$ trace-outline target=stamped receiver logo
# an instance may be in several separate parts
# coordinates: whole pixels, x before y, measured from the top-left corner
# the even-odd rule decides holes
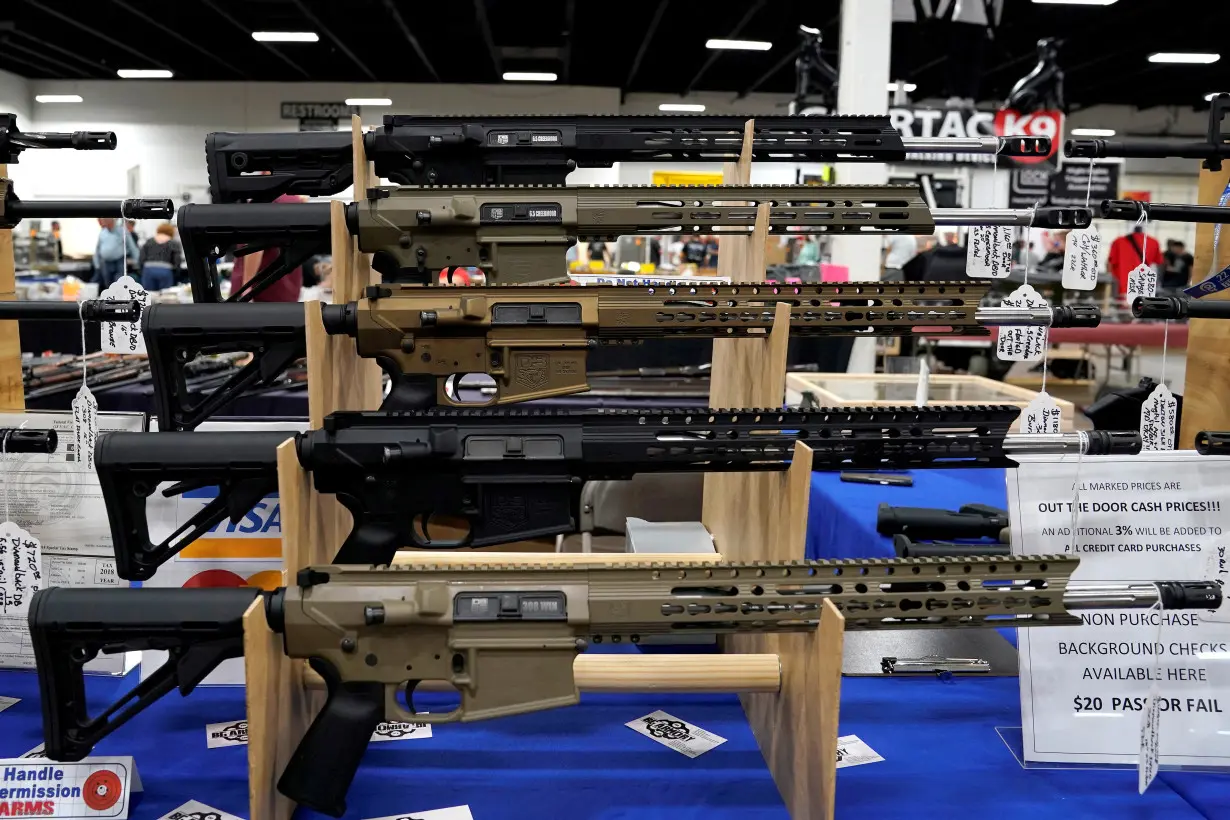
[[[522,354],[517,357],[517,375],[516,379],[519,386],[531,390],[541,389],[547,384],[549,369],[549,361],[548,356],[541,354]]]

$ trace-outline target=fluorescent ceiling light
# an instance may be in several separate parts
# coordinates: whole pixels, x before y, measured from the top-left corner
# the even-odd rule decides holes
[[[75,94],[44,94],[35,96],[35,101],[39,103],[79,103],[83,102],[83,98],[79,95]]]
[[[1108,6],[1114,4],[1118,0],[1032,0],[1037,4],[1054,4],[1077,5]]]
[[[1093,137],[1110,137],[1115,135],[1116,131],[1112,129],[1088,128],[1075,128],[1070,131],[1072,136]]]
[[[1212,92],[1204,96],[1204,99],[1211,102],[1214,98],[1228,92]]]
[[[255,40],[261,42],[301,42],[314,43],[319,41],[319,36],[316,32],[304,31],[254,31],[251,36]]]
[[[741,40],[711,39],[706,42],[707,49],[728,50],[737,50],[766,51],[772,49],[772,43],[764,41]]]
[[[1209,64],[1217,62],[1220,58],[1220,54],[1213,53],[1159,52],[1149,55],[1148,60],[1153,63],[1182,64]]]
[[[902,83],[890,82],[887,85],[887,89],[890,93],[900,89],[906,92],[912,92],[917,89],[917,85],[913,83],[905,82]]]
[[[701,104],[673,103],[661,103],[658,108],[659,111],[670,112],[704,112],[706,109],[705,105]]]
[[[344,101],[347,106],[392,106],[392,100],[388,98],[349,98]]]
[[[503,73],[502,77],[504,81],[515,82],[553,82],[557,80],[557,74],[552,72],[525,72],[511,71]]]
[[[163,69],[120,69],[116,72],[120,78],[129,79],[168,79],[174,77],[171,71]]]

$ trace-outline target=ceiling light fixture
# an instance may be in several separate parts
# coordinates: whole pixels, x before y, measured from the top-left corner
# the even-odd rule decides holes
[[[1204,99],[1211,102],[1214,98],[1228,92],[1212,92],[1205,95]]]
[[[743,40],[711,39],[706,42],[706,48],[718,50],[735,50],[766,51],[772,49],[772,43],[764,41]]]
[[[511,71],[503,73],[502,77],[504,81],[513,82],[555,82],[558,78],[556,73],[550,72],[535,72]]]
[[[1217,62],[1220,58],[1220,54],[1213,53],[1165,52],[1160,52],[1149,55],[1148,60],[1152,63],[1175,64],[1209,64]]]
[[[259,42],[297,42],[314,43],[319,41],[319,36],[316,32],[304,31],[256,31],[251,34],[253,39]]]
[[[44,94],[35,96],[36,103],[79,103],[83,102],[83,98],[79,95],[75,94]]]
[[[392,106],[392,100],[388,98],[349,98],[344,101],[346,105],[358,107],[365,106]]]
[[[1110,137],[1115,135],[1116,131],[1112,129],[1090,128],[1073,128],[1070,132],[1071,136],[1088,137]]]
[[[1074,5],[1109,6],[1113,4],[1119,0],[1032,0],[1037,4],[1051,4]]]
[[[917,88],[917,84],[906,82],[889,82],[887,85],[887,91],[892,92],[899,90],[909,93],[910,92],[914,92]]]
[[[690,112],[697,113],[706,111],[706,106],[702,104],[674,103],[663,103],[658,106],[658,111],[669,112]]]
[[[127,79],[168,79],[173,77],[173,73],[169,70],[163,69],[118,69],[117,74],[120,78]]]

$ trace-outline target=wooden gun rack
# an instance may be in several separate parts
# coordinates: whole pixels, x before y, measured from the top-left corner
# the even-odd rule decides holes
[[[580,656],[574,669],[582,691],[739,691],[751,727],[793,818],[832,818],[837,741],[837,720],[844,619],[833,605],[826,602],[817,632],[797,635],[737,636],[723,645],[729,656]],[[324,700],[305,664],[287,659],[258,602],[245,614],[250,820],[288,820],[295,806],[275,789],[278,777]],[[811,465],[811,449],[798,443],[791,468],[786,473],[714,474],[706,476],[703,521],[713,534],[724,559],[742,561],[803,559]],[[278,467],[282,515],[284,584],[306,565],[328,563],[350,526],[350,516],[333,497],[318,495],[288,441],[279,448]],[[351,339],[325,335],[317,302],[306,303],[310,421],[315,428],[333,411],[375,409],[381,400],[381,376],[374,362],[358,358]],[[717,407],[779,407],[783,402],[788,322],[780,322],[765,338],[715,341],[710,404]],[[334,203],[332,212],[334,304],[355,300],[372,280],[370,263],[346,230],[341,203]],[[735,281],[763,280],[768,208],[762,204],[753,233],[746,236],[723,236],[719,259],[723,270],[740,272]],[[508,561],[508,553],[413,551],[413,561],[471,562]],[[371,171],[363,151],[361,123],[353,118],[354,191],[367,189]],[[750,172],[751,126],[748,122],[741,161],[726,166],[726,182],[747,182]],[[534,562],[619,561],[620,555],[535,554]],[[654,555],[656,560],[713,561],[716,556]],[[779,321],[788,309],[779,307]]]

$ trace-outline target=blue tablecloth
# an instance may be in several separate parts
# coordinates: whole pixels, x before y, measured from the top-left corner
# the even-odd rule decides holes
[[[916,470],[908,473],[914,481],[912,488],[842,482],[838,472],[814,472],[812,476],[806,542],[806,558],[837,558],[896,557],[891,538],[876,533],[876,509],[881,502],[899,506],[934,507],[955,510],[966,504],[985,504],[1006,509],[1007,497],[1004,470],[999,468]]]

